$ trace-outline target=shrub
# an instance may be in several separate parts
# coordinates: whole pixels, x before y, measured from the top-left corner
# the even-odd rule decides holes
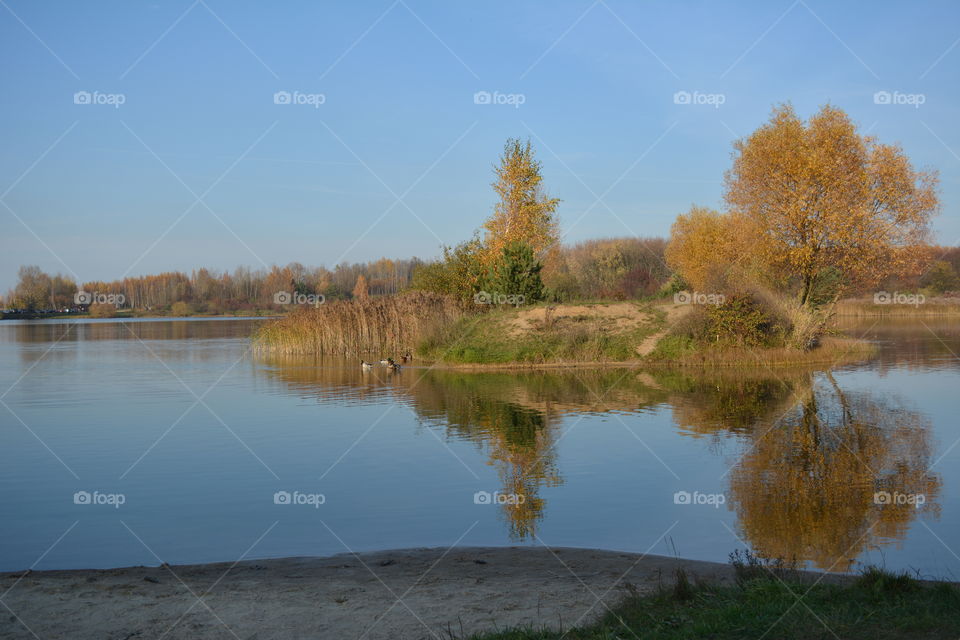
[[[94,303],[89,306],[88,312],[91,317],[98,318],[111,318],[117,316],[117,310],[116,305],[104,303]]]
[[[711,336],[715,336],[717,342],[743,347],[769,346],[775,336],[776,328],[773,319],[766,313],[751,295],[737,294],[726,299],[722,304],[709,307],[707,311],[708,331]]]
[[[189,304],[183,301],[176,301],[171,307],[171,315],[179,317],[185,317],[189,316],[193,314],[193,310]]]

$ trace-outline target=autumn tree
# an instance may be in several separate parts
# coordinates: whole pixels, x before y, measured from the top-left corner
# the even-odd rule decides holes
[[[742,221],[736,220],[732,214],[724,214],[705,207],[693,206],[688,213],[679,215],[671,228],[670,240],[665,251],[665,258],[669,266],[681,274],[686,282],[696,290],[705,291],[725,287],[742,256],[738,250],[742,239],[738,226],[742,226]],[[737,276],[744,272],[738,269]]]
[[[361,273],[357,278],[356,283],[352,292],[354,299],[362,301],[369,299],[369,290],[366,277]]]
[[[804,123],[789,104],[774,108],[770,121],[746,138],[734,143],[734,164],[725,177],[725,199],[735,217],[740,215],[747,224],[740,232],[741,251],[752,255],[768,266],[768,273],[782,275],[783,285],[796,288],[801,305],[810,306],[810,295],[822,274],[836,269],[847,283],[871,286],[891,275],[919,270],[923,252],[918,248],[927,242],[929,221],[939,208],[937,172],[915,170],[899,146],[878,143],[875,138],[861,134],[845,112],[828,104]]]
[[[498,197],[493,214],[484,224],[485,233],[483,263],[488,266],[500,258],[505,246],[513,242],[525,242],[533,251],[537,258],[542,259],[547,251],[559,243],[558,223],[555,212],[560,200],[548,197],[545,193],[540,162],[536,158],[530,143],[511,138],[507,140],[499,164],[493,168],[496,178],[492,185]]]

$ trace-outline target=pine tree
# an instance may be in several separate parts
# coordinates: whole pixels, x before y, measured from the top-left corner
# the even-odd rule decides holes
[[[540,273],[543,267],[542,263],[536,259],[533,250],[528,244],[516,241],[510,243],[503,248],[500,259],[489,268],[486,285],[494,296],[507,296],[517,304],[532,303],[543,299],[543,284]]]

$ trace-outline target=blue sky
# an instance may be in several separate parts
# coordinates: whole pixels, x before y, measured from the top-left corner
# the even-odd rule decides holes
[[[960,238],[960,6],[955,2],[626,2],[622,0],[537,2],[250,2],[217,0],[162,2],[99,2],[2,0],[0,20],[3,143],[0,147],[0,291],[13,285],[17,266],[28,263],[88,280],[207,266],[222,269],[296,261],[312,265],[390,257],[435,257],[441,245],[465,240],[492,210],[491,169],[507,136],[530,137],[537,147],[550,193],[563,200],[559,211],[566,241],[613,235],[665,235],[674,217],[694,203],[719,208],[733,140],[762,124],[773,104],[788,100],[806,117],[827,101],[840,106],[880,141],[901,143],[915,163],[941,171],[943,211],[934,225],[940,242],[955,246]],[[276,93],[287,92],[306,104],[275,104]],[[478,91],[498,95],[491,105],[474,102]],[[698,104],[677,104],[676,92],[688,92]],[[87,92],[95,104],[75,104],[76,92]],[[875,103],[879,90],[893,95],[892,104]]]

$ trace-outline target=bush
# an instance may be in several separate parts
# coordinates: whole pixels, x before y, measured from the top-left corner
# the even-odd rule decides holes
[[[685,345],[688,349],[695,345],[729,347],[782,347],[790,330],[790,323],[778,317],[777,313],[750,294],[741,294],[730,295],[721,305],[695,307],[675,322],[670,332],[670,336],[677,339],[676,346]]]
[[[742,347],[770,346],[777,334],[775,322],[761,307],[753,297],[748,295],[739,294],[727,298],[722,304],[710,307],[707,309],[708,331],[711,336],[716,336],[716,342]]]
[[[171,315],[179,317],[184,317],[191,316],[193,313],[191,306],[187,303],[183,301],[176,301],[171,307]]]
[[[94,303],[89,306],[88,312],[91,317],[98,318],[111,318],[117,316],[117,310],[116,305],[104,303]]]
[[[480,261],[481,242],[476,237],[468,241],[460,244],[453,248],[445,247],[443,259],[437,261],[421,264],[414,269],[411,278],[411,289],[458,297],[462,300],[471,300],[478,289],[478,284],[482,277],[482,267]]]

